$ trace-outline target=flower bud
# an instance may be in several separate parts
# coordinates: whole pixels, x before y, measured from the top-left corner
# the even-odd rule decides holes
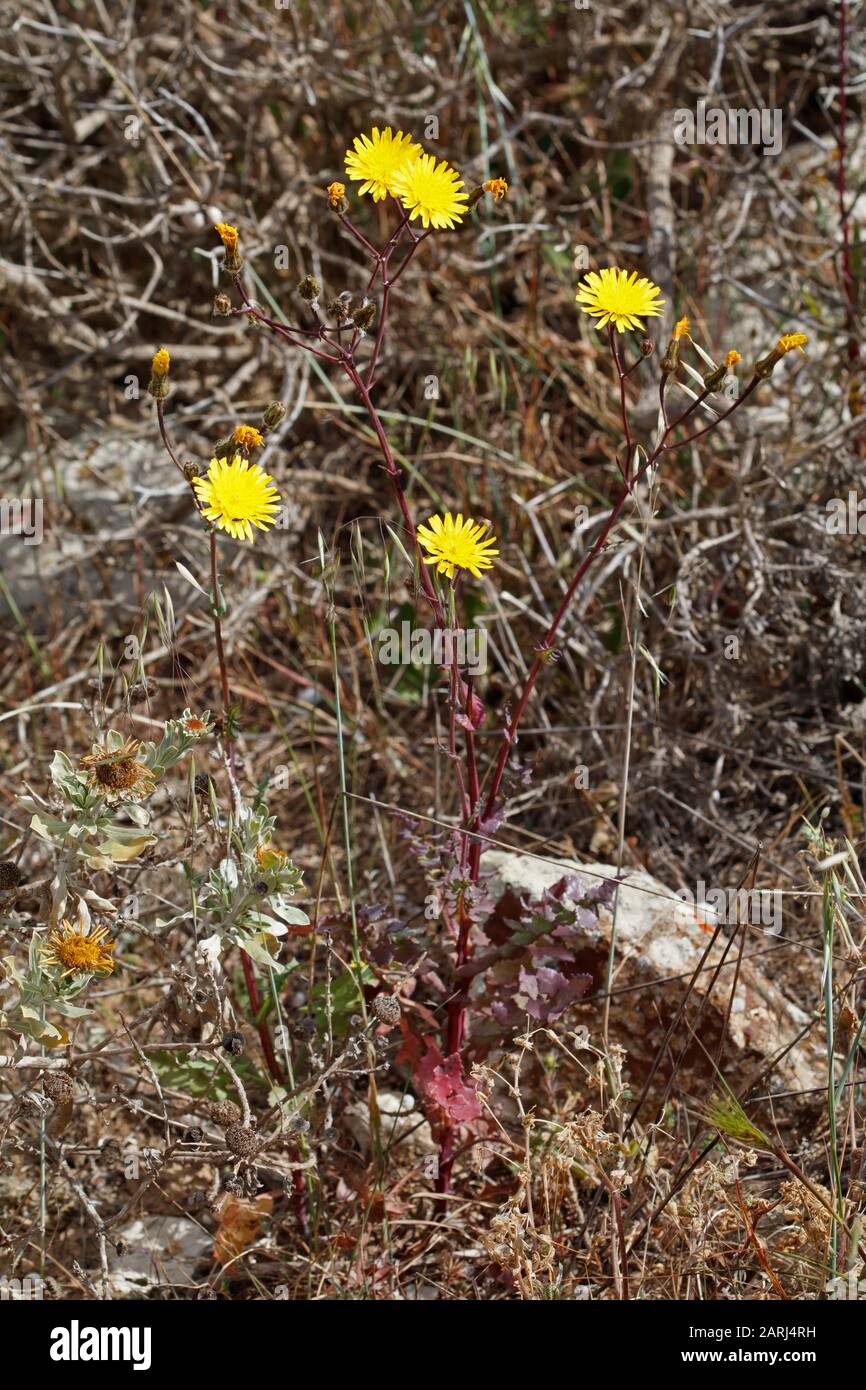
[[[377,307],[374,301],[370,301],[356,309],[352,315],[352,320],[356,328],[363,332],[367,332],[376,319]]]
[[[147,390],[156,399],[164,399],[169,394],[168,379],[167,381],[170,365],[170,355],[166,349],[162,348],[153,355],[151,367],[151,375]]]
[[[241,271],[243,263],[239,251],[239,234],[237,228],[228,223],[217,223],[214,228],[222,240],[225,253],[224,268],[228,274],[236,274]]]
[[[262,417],[262,425],[264,429],[270,431],[276,429],[285,417],[287,412],[284,404],[279,401],[273,401],[267,408]]]
[[[225,294],[221,292],[214,297],[213,306],[213,316],[226,317],[231,316],[232,308],[231,299]]]
[[[327,191],[329,199],[329,204],[332,210],[339,215],[344,214],[348,208],[348,202],[345,196],[346,191],[345,186],[342,182],[336,181],[327,186]]]
[[[321,291],[319,283],[314,276],[308,275],[302,280],[298,286],[298,292],[305,301],[311,304],[316,302],[319,298]]]
[[[765,357],[761,359],[754,366],[754,376],[763,380],[769,378],[779,360],[790,351],[797,349],[802,351],[803,346],[808,340],[807,335],[800,333],[794,333],[781,336],[774,349]]]

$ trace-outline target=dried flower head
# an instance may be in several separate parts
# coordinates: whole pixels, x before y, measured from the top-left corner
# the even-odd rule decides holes
[[[232,435],[232,443],[239,448],[247,452],[254,448],[263,448],[264,440],[262,434],[257,428],[243,424],[239,424],[234,429]]]
[[[424,228],[450,229],[460,222],[467,210],[468,196],[462,191],[464,184],[458,173],[444,160],[437,164],[435,157],[429,154],[420,153],[402,165],[394,174],[392,181],[395,194],[410,213],[410,221],[420,218]]]
[[[116,966],[112,954],[115,946],[106,927],[91,927],[82,922],[74,925],[64,918],[59,927],[52,930],[40,954],[42,965],[48,969],[62,969],[61,979],[76,974],[111,974]]]
[[[152,359],[151,369],[154,376],[160,377],[164,377],[168,374],[170,367],[170,355],[167,349],[161,348],[154,355]]]
[[[492,557],[500,554],[495,547],[495,537],[483,538],[487,531],[486,525],[476,523],[470,518],[464,519],[462,514],[457,514],[456,521],[448,511],[443,518],[437,515],[430,517],[428,525],[420,525],[417,532],[419,544],[429,553],[424,557],[425,563],[435,565],[438,573],[453,579],[456,570],[468,570],[478,579],[481,575],[481,571],[492,568]]]
[[[684,316],[676,322],[673,332],[673,338],[678,341],[684,336],[690,337],[690,322],[688,316]]]
[[[18,887],[22,880],[22,874],[17,864],[11,860],[0,861],[0,892],[9,890]]]
[[[128,737],[118,748],[112,748],[105,744],[94,744],[91,753],[80,758],[80,765],[88,771],[88,783],[103,794],[109,801],[126,800],[139,801],[152,794],[155,784],[153,772],[137,755],[141,746],[139,741]]]
[[[340,206],[345,197],[346,189],[344,183],[335,181],[328,185],[327,190],[330,206],[335,209]]]
[[[68,1104],[74,1098],[74,1084],[73,1079],[69,1072],[64,1071],[44,1072],[42,1080],[43,1093],[57,1106]]]
[[[372,1008],[376,1017],[381,1023],[393,1026],[399,1023],[401,1015],[401,1011],[399,999],[393,995],[379,994],[372,1000]]]
[[[658,299],[661,292],[652,281],[617,268],[605,268],[598,272],[589,272],[576,294],[577,302],[583,311],[598,320],[597,328],[601,329],[611,322],[621,334],[624,330],[643,329],[642,318],[660,315],[666,301]]]
[[[264,472],[258,464],[252,464],[237,453],[230,462],[226,457],[211,459],[207,476],[192,480],[205,518],[238,540],[253,540],[253,525],[262,531],[273,525],[278,508],[279,495],[271,477]]]
[[[252,1158],[260,1151],[261,1143],[256,1131],[239,1123],[226,1128],[224,1137],[226,1145],[233,1153],[243,1158]]]
[[[422,153],[422,147],[413,141],[410,135],[398,131],[395,136],[389,126],[380,132],[378,127],[374,127],[371,136],[363,135],[356,137],[353,142],[353,149],[347,150],[345,157],[345,167],[350,180],[362,182],[358,194],[370,193],[375,201],[383,201],[388,195],[397,196],[394,181],[397,172],[411,157]]]
[[[225,1128],[238,1124],[241,1118],[241,1112],[238,1106],[233,1101],[226,1099],[221,1101],[211,1103],[208,1107],[208,1116],[215,1123]]]
[[[732,349],[726,354],[725,363],[726,367],[730,369],[742,360],[741,355],[738,351]]]

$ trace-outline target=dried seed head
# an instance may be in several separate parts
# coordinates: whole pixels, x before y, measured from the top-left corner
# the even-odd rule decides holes
[[[239,1056],[244,1052],[244,1042],[241,1032],[234,1031],[226,1034],[222,1040],[221,1045],[230,1055]]]
[[[17,887],[22,881],[22,874],[17,864],[10,860],[0,862],[0,891],[4,891]]]
[[[338,324],[343,324],[347,322],[349,315],[349,306],[345,299],[338,296],[329,301],[326,306],[326,313]]]
[[[214,297],[213,306],[213,313],[215,316],[226,317],[230,316],[232,311],[232,304],[229,296],[221,292]]]
[[[209,787],[210,779],[208,774],[204,773],[197,773],[194,779],[194,790],[196,795],[202,797],[207,797],[209,794]]]
[[[397,996],[381,994],[376,996],[372,1002],[372,1008],[376,1017],[381,1023],[393,1026],[399,1023],[401,1015],[401,1008]]]
[[[222,1127],[226,1127],[237,1124],[242,1116],[239,1107],[232,1101],[227,1099],[222,1101],[211,1103],[208,1109],[208,1115],[211,1120]]]
[[[199,1126],[193,1126],[184,1131],[183,1138],[183,1142],[197,1144],[201,1142],[204,1137],[204,1132]]]
[[[254,1130],[241,1124],[235,1124],[226,1129],[224,1137],[226,1145],[232,1152],[243,1158],[253,1158],[260,1150],[260,1139]]]
[[[71,1075],[67,1072],[48,1072],[43,1075],[43,1093],[58,1106],[69,1103],[73,1099],[74,1091],[74,1083]]]

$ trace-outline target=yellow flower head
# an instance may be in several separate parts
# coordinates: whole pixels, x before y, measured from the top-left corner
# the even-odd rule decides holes
[[[327,191],[331,208],[336,208],[345,196],[346,191],[345,186],[342,182],[335,181],[328,185]]]
[[[730,350],[726,355],[725,362],[727,368],[731,368],[742,360],[741,355],[737,350]]]
[[[79,759],[81,766],[88,770],[88,783],[110,801],[129,800],[138,801],[150,795],[154,788],[154,775],[150,768],[137,757],[141,744],[136,740],[128,737],[119,747],[113,748],[106,744],[95,744],[90,754]]]
[[[255,849],[255,858],[259,868],[265,871],[279,869],[285,864],[287,856],[281,851],[268,842],[259,842]]]
[[[167,349],[161,348],[153,355],[151,367],[154,376],[158,378],[163,378],[168,374],[170,366],[170,355]]]
[[[495,201],[500,201],[508,192],[508,183],[503,178],[494,178],[484,182],[483,187],[484,191],[492,195]]]
[[[230,224],[224,223],[217,223],[214,228],[220,238],[227,253],[231,253],[237,250],[239,237],[238,229]]]
[[[628,329],[643,329],[642,318],[659,315],[666,301],[659,300],[660,289],[649,280],[616,268],[605,268],[598,273],[590,271],[578,289],[576,298],[582,310],[599,321],[596,326],[600,329],[612,322],[620,333]]]
[[[62,978],[75,974],[111,974],[116,966],[112,955],[116,944],[108,938],[108,929],[104,927],[91,928],[82,924],[75,926],[64,918],[59,928],[54,928],[40,954],[42,965],[49,968],[62,968]]]
[[[481,578],[481,571],[492,568],[492,557],[500,554],[495,547],[495,537],[484,539],[487,529],[486,525],[475,523],[471,518],[465,519],[462,514],[457,514],[456,521],[448,511],[443,519],[437,515],[430,517],[428,526],[419,525],[417,533],[419,543],[429,553],[424,558],[425,563],[435,565],[438,573],[453,579],[456,570],[466,569],[477,578]]]
[[[460,221],[467,210],[468,196],[460,191],[465,186],[457,172],[443,160],[437,165],[434,155],[420,153],[402,166],[393,176],[394,193],[410,211],[410,220],[420,217],[425,229],[432,225],[435,229],[451,228]]]
[[[674,340],[678,341],[684,336],[690,337],[690,322],[688,316],[683,316],[675,325],[673,332],[673,336]]]
[[[198,495],[204,517],[238,540],[253,540],[252,525],[264,530],[273,525],[278,508],[279,495],[271,477],[257,464],[251,464],[238,453],[230,461],[226,458],[211,459],[207,475],[193,479],[193,485]]]
[[[232,436],[232,442],[238,447],[248,452],[251,448],[262,448],[264,443],[262,434],[257,428],[242,424],[235,426]]]
[[[354,181],[361,181],[360,194],[371,193],[375,201],[381,201],[390,195],[395,195],[394,180],[395,173],[409,158],[422,152],[422,147],[413,141],[410,135],[398,131],[395,136],[389,126],[381,132],[374,126],[371,137],[364,135],[355,138],[352,149],[346,151],[345,166],[348,176]]]
[[[777,344],[776,351],[782,355],[796,349],[802,350],[808,339],[807,335],[800,333],[790,333],[780,337]]]

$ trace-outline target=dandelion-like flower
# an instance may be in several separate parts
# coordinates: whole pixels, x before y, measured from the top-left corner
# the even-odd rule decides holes
[[[458,173],[444,160],[437,165],[434,155],[420,153],[408,161],[394,174],[392,182],[395,194],[410,212],[410,221],[420,217],[425,229],[431,226],[436,229],[451,228],[461,221],[468,208],[469,197],[462,191],[464,184]]]
[[[448,511],[443,518],[437,515],[430,517],[428,526],[419,525],[417,533],[419,543],[429,553],[424,557],[425,563],[435,565],[437,573],[453,578],[456,570],[468,570],[477,578],[481,578],[481,571],[492,568],[492,557],[499,555],[495,537],[484,538],[487,531],[487,525],[477,523],[459,513],[455,520]]]
[[[230,461],[225,457],[211,459],[207,475],[193,479],[193,484],[201,504],[204,517],[237,540],[253,540],[252,525],[264,531],[273,524],[278,510],[279,495],[271,477],[259,466],[236,454]]]
[[[494,178],[484,182],[482,186],[484,191],[492,195],[495,201],[500,201],[508,192],[509,185],[504,178]]]
[[[161,348],[154,354],[151,365],[153,375],[160,378],[164,377],[168,374],[170,366],[170,355],[167,349]]]
[[[381,201],[390,195],[395,195],[394,178],[397,172],[412,156],[421,154],[423,148],[413,141],[411,136],[399,130],[395,136],[389,126],[380,132],[378,127],[373,127],[372,136],[363,135],[356,137],[353,143],[354,148],[346,151],[345,168],[350,179],[361,182],[360,194],[371,193],[375,202]]]
[[[112,748],[106,744],[94,744],[91,753],[80,758],[80,765],[88,771],[88,783],[111,801],[126,800],[140,801],[151,794],[155,784],[153,772],[137,755],[141,746],[139,741],[128,737],[118,748]]]
[[[643,329],[642,318],[659,315],[666,302],[659,299],[660,290],[653,282],[632,272],[615,268],[605,268],[598,272],[589,272],[577,291],[576,298],[582,311],[599,320],[596,326],[600,329],[612,322],[620,333],[628,329]]]
[[[47,969],[62,969],[61,979],[76,974],[111,974],[115,968],[113,953],[115,946],[106,927],[92,927],[83,923],[74,925],[64,918],[59,927],[52,930],[45,945],[40,952],[41,963]]]
[[[235,428],[232,435],[232,443],[239,448],[248,452],[251,448],[263,448],[264,440],[262,434],[257,428],[239,423]]]

